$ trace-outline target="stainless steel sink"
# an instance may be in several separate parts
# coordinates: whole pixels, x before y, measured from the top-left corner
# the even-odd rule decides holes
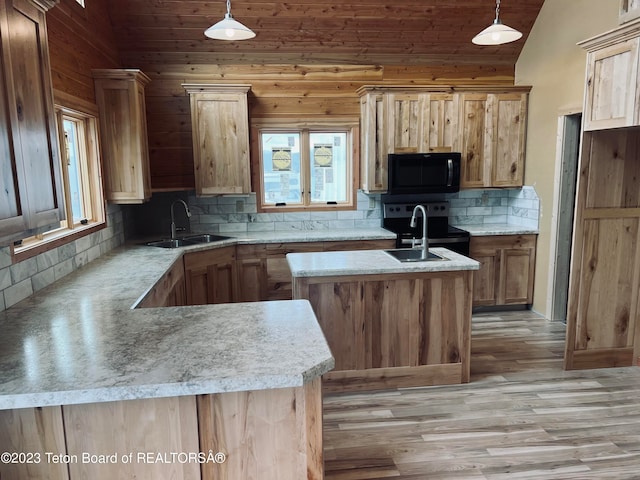
[[[201,244],[202,243],[210,243],[218,241],[225,240],[231,238],[231,237],[219,235],[209,234],[199,234],[195,235],[185,236],[183,239],[185,242]]]
[[[147,246],[159,247],[164,248],[176,248],[195,244],[191,242],[187,242],[182,239],[166,239],[162,240],[154,241],[146,243]]]
[[[153,241],[146,243],[147,246],[150,246],[164,248],[176,248],[216,242],[219,241],[231,238],[232,237],[210,234],[198,234],[196,235],[192,235],[176,239],[165,239]]]
[[[384,250],[384,252],[391,256],[395,259],[401,262],[411,262],[434,261],[438,261],[449,260],[429,251],[427,258],[422,258],[422,249],[393,249],[391,250]]]

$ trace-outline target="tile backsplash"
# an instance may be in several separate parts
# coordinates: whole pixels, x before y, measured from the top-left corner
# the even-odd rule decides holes
[[[278,231],[307,230],[372,228],[381,226],[382,210],[379,195],[367,195],[358,191],[356,210],[345,211],[257,213],[256,198],[254,194],[243,197],[197,197],[189,195],[188,202],[192,211],[191,228],[194,232],[232,233]]]
[[[194,192],[178,192],[156,193],[148,204],[132,207],[133,221],[127,223],[127,236],[156,235],[167,236],[170,231],[170,217],[171,205],[177,198],[188,202],[192,216],[188,220],[183,209],[177,204],[175,210],[176,226],[189,228],[194,233],[209,233],[234,234],[250,232],[263,232],[305,230],[374,228],[382,226],[382,202],[390,200],[380,195],[367,195],[360,191],[357,195],[357,209],[352,211],[297,212],[258,213],[255,194],[240,196],[195,197]],[[444,196],[450,203],[451,223],[456,225],[505,223],[533,228],[538,228],[539,200],[533,187],[526,186],[521,189],[507,189],[465,190]],[[425,196],[424,201],[434,200],[435,195]],[[131,231],[130,225],[137,231]],[[436,199],[443,199],[442,194]]]
[[[107,210],[107,228],[91,234],[69,243],[17,263],[12,264],[12,258],[9,247],[0,247],[0,312],[26,298],[35,292],[47,286],[83,266],[124,242],[123,216],[121,207],[114,205],[110,205]]]
[[[366,195],[359,190],[357,197],[357,209],[352,211],[269,213],[257,213],[256,195],[239,196],[197,197],[191,192],[155,193],[148,204],[124,207],[108,205],[108,228],[13,265],[9,247],[0,247],[0,312],[123,243],[125,239],[143,235],[169,236],[171,204],[178,198],[188,202],[192,217],[188,219],[183,209],[176,205],[175,212],[176,224],[180,227],[190,226],[191,232],[228,233],[337,229],[355,229],[380,227],[382,223],[382,195]],[[466,190],[444,196],[450,203],[450,223],[461,226],[473,224],[497,224],[501,223],[538,228],[539,199],[533,187],[526,186],[521,189],[508,189]]]
[[[464,227],[465,224],[490,224],[503,223],[537,229],[539,216],[540,204],[539,198],[533,186],[525,186],[520,189],[508,189],[464,190],[453,194],[449,194],[447,199],[450,203],[450,223]]]

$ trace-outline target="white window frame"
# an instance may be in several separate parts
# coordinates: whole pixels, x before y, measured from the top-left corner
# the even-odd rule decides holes
[[[12,250],[14,257],[14,263],[20,261],[70,242],[106,227],[106,214],[100,156],[98,116],[97,106],[60,92],[55,92],[55,110],[59,141],[65,216],[59,227],[40,234],[23,239],[19,245],[15,244]],[[68,170],[66,165],[67,153],[63,122],[65,118],[78,122],[83,128],[79,129],[78,145],[84,160],[81,166],[83,194],[87,218],[75,223],[67,220],[73,218],[70,196]]]
[[[317,121],[302,121],[273,119],[256,121],[252,122],[252,155],[255,174],[254,179],[258,212],[355,210],[357,203],[357,194],[359,155],[359,119],[338,119],[324,118]],[[262,146],[262,134],[290,132],[300,134],[301,188],[304,193],[301,197],[302,201],[294,204],[276,205],[264,202],[264,168]],[[347,138],[347,171],[345,183],[347,201],[331,204],[312,201],[310,197],[311,175],[309,152],[309,134],[316,132],[332,132],[345,133]]]

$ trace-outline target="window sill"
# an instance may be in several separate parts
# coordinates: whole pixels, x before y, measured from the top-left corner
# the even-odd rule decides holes
[[[36,241],[31,241],[27,244],[12,247],[12,259],[13,263],[17,263],[71,242],[106,228],[106,222],[96,222],[78,227],[74,228],[73,230],[63,229],[45,235],[44,239]]]

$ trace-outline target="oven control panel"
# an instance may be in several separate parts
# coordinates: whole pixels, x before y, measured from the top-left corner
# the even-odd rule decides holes
[[[384,203],[384,218],[410,218],[417,203]],[[421,203],[424,207],[429,217],[449,217],[449,202],[443,201],[445,202],[431,202]],[[421,212],[417,215],[421,217]]]

